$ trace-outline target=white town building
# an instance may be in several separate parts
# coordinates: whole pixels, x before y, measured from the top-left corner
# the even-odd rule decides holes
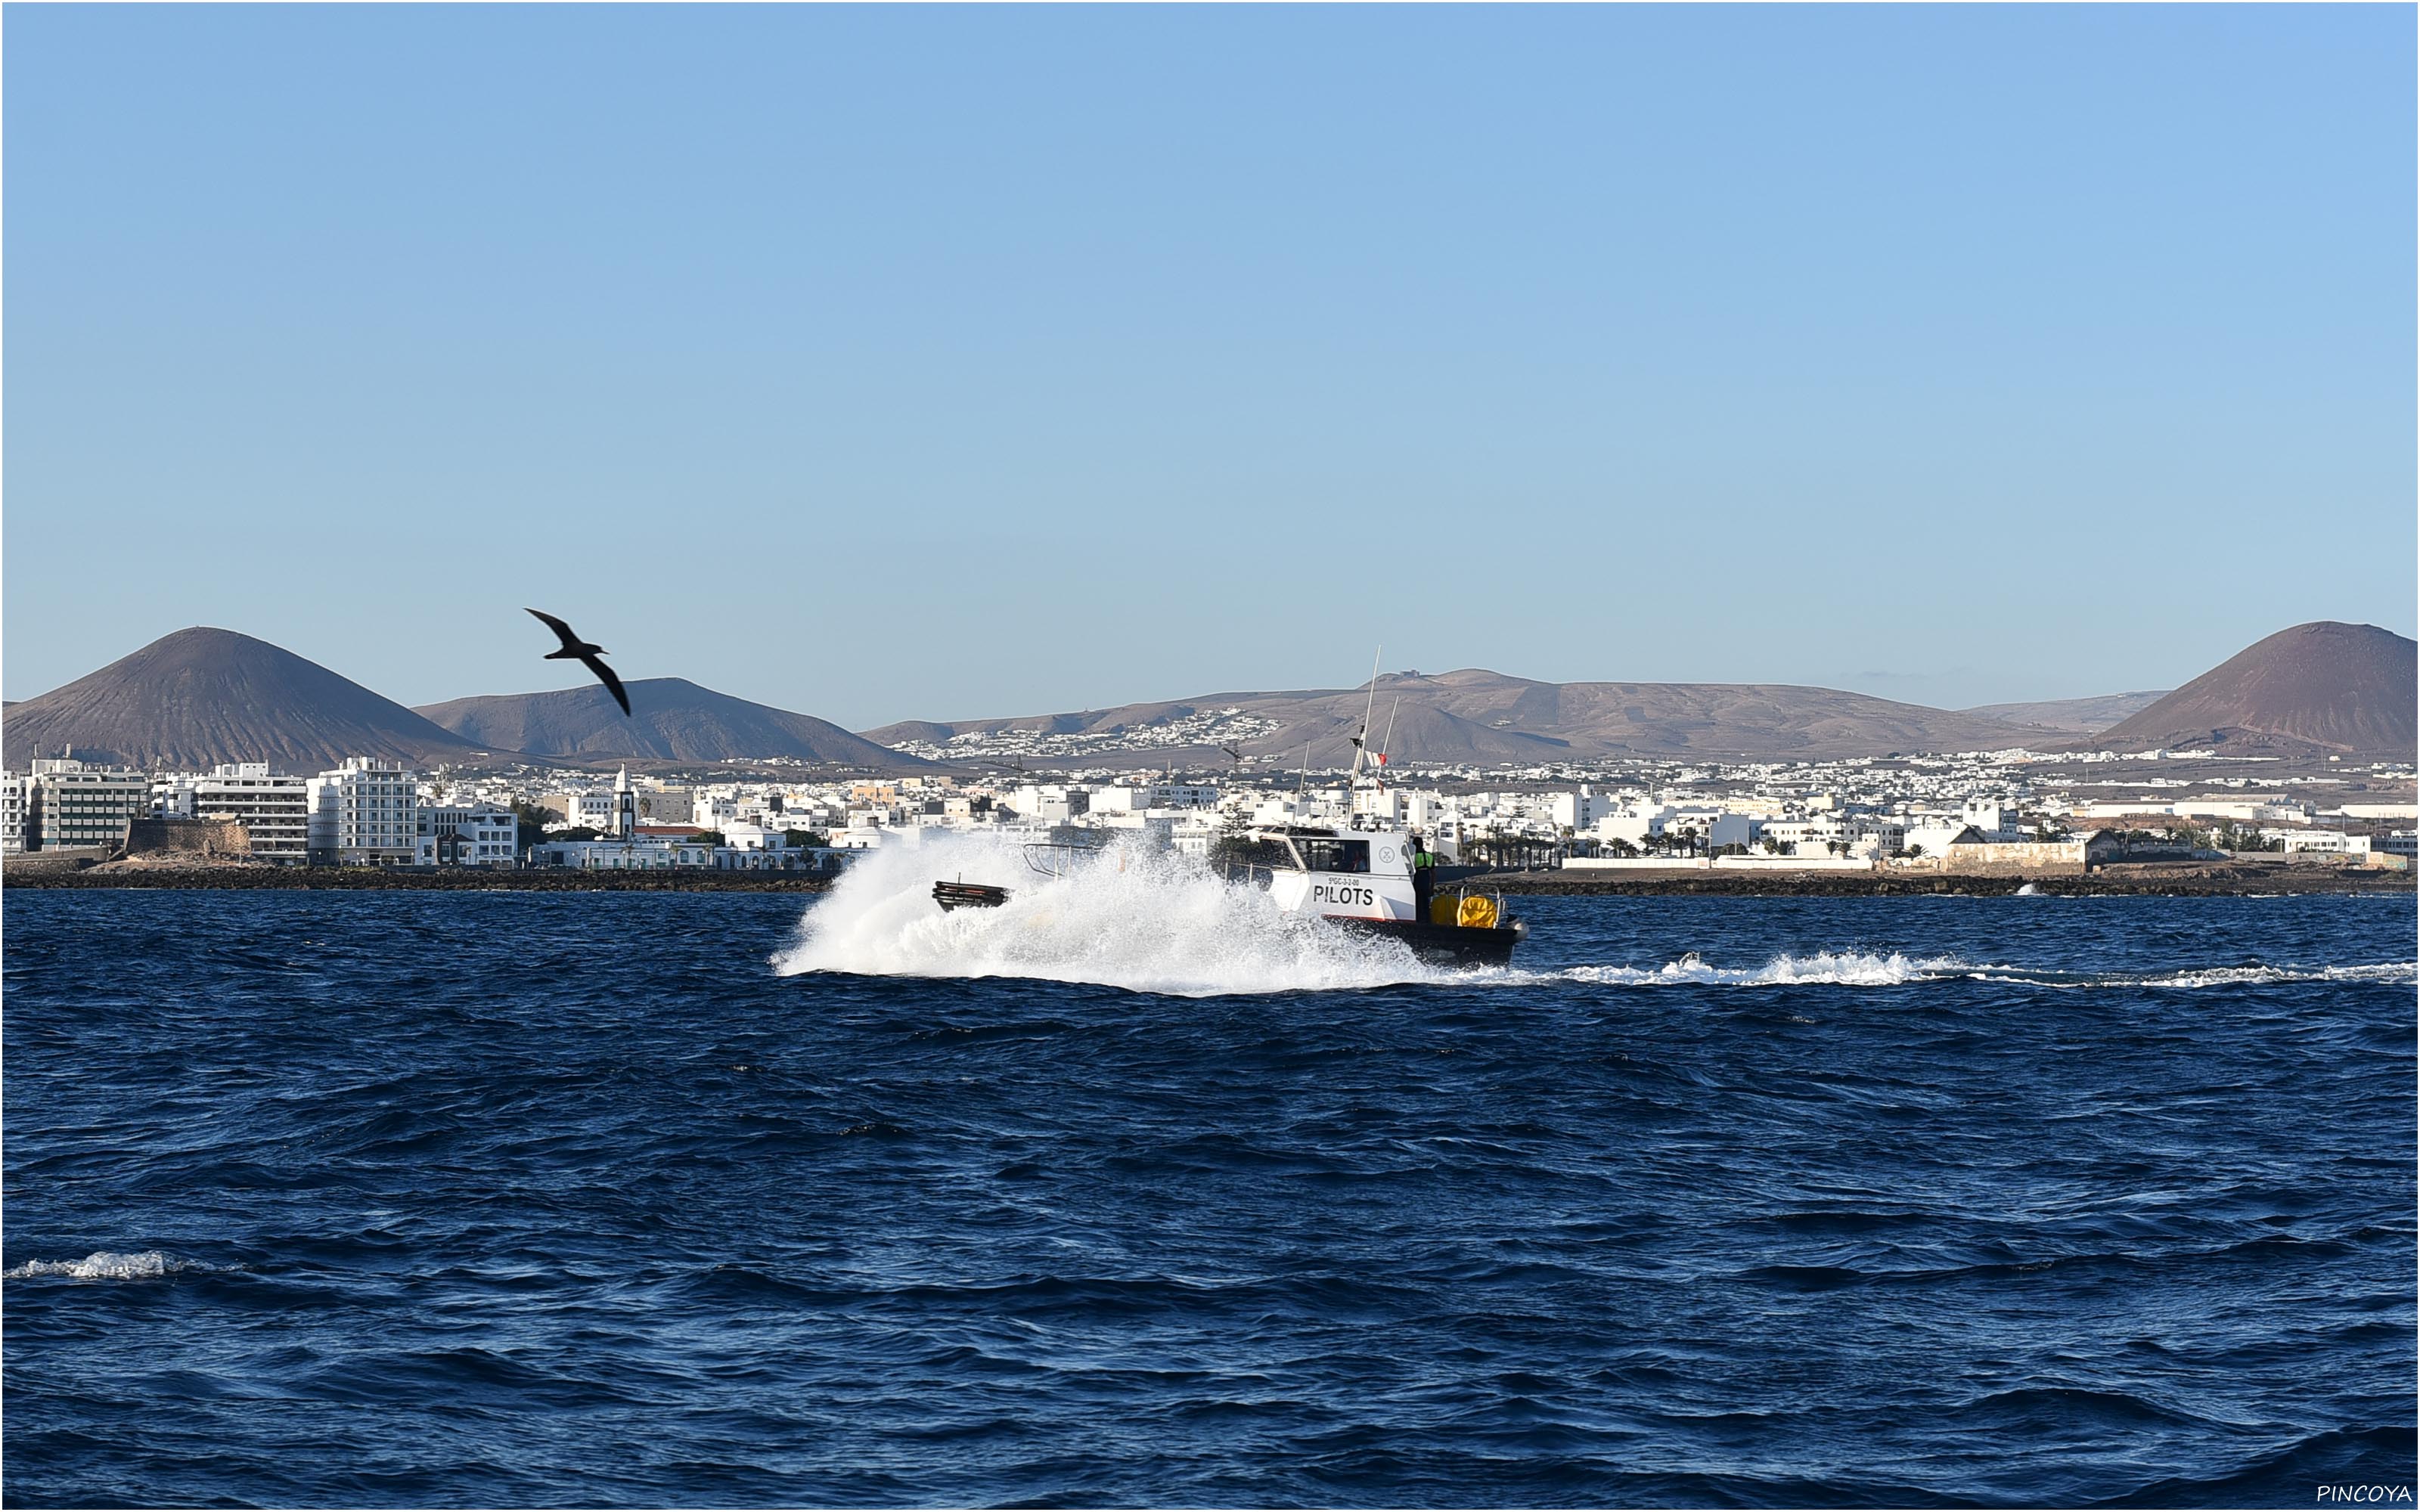
[[[485,803],[466,804],[424,804],[415,810],[415,865],[427,866],[510,867],[518,851],[519,819],[509,808]]]
[[[396,764],[367,757],[352,757],[334,769],[306,780],[311,798],[309,848],[313,857],[328,865],[411,865],[417,855],[418,784],[415,775]]]
[[[2359,856],[2370,855],[2371,837],[2330,829],[2294,829],[2270,828],[2261,831],[2263,840],[2281,843],[2284,854],[2338,855]]]
[[[18,773],[0,773],[0,856],[23,854],[25,849],[27,815],[26,794],[26,779]]]
[[[132,820],[150,813],[151,783],[148,775],[126,768],[89,764],[78,759],[33,759],[26,797],[28,848],[117,847],[124,845]]]
[[[250,837],[250,852],[255,858],[279,864],[302,865],[308,860],[311,799],[308,778],[272,775],[266,762],[220,764],[209,774],[178,783],[175,799],[180,812],[201,820],[230,820],[244,825]]]

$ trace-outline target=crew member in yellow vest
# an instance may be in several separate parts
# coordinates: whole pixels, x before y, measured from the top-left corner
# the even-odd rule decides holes
[[[1416,901],[1415,918],[1423,923],[1430,921],[1434,888],[1435,860],[1419,833],[1415,830],[1410,837],[1413,848],[1412,866],[1412,879]]]

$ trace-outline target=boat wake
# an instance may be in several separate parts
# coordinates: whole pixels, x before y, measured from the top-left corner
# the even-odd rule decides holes
[[[2067,990],[2113,989],[2191,989],[2226,986],[2363,982],[2411,983],[2420,980],[2420,964],[2407,963],[2319,966],[2259,964],[2145,973],[2036,970],[2011,965],[1974,964],[1953,956],[1912,958],[1902,954],[1820,951],[1805,956],[1782,954],[1758,966],[1720,967],[1691,954],[1655,968],[1588,964],[1551,974],[1556,980],[1631,986],[1685,984],[1741,987],[1811,985],[1888,987],[1928,982],[1975,980]]]
[[[2211,987],[2310,983],[2412,983],[2420,980],[2420,962],[2312,966],[2257,964],[2144,973],[2085,973],[2028,970],[2021,967],[1982,966],[1970,973],[1979,980],[2055,988],[2195,989]]]
[[[1820,951],[1804,957],[1783,953],[1758,966],[1728,968],[1708,964],[1693,953],[1653,968],[1606,965],[1577,966],[1560,974],[1564,980],[1626,985],[1697,984],[1736,986],[1800,985],[1893,986],[1917,981],[1950,979],[1969,974],[1974,968],[1954,957],[1910,958],[1902,954]]]
[[[986,837],[949,836],[917,846],[884,847],[854,863],[830,894],[807,910],[797,943],[774,958],[775,970],[785,976],[817,972],[939,978],[1029,978],[1190,996],[1355,989],[1440,980],[1452,974],[1424,964],[1400,943],[1353,934],[1323,921],[1286,914],[1257,889],[1230,885],[1180,856],[1119,848],[1078,859],[1061,876],[1032,872],[1020,844]],[[941,879],[1005,887],[1011,897],[998,908],[938,909],[931,889]]]

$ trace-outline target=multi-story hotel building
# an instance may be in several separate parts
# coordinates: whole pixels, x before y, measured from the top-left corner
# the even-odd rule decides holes
[[[124,768],[93,765],[77,759],[37,759],[27,780],[27,848],[116,847],[124,845],[132,820],[149,813],[152,788],[148,775]]]
[[[250,852],[256,859],[298,866],[307,862],[312,800],[308,778],[271,775],[266,763],[220,764],[209,775],[192,780],[189,810],[195,818],[232,820],[244,825],[250,835]]]
[[[367,757],[351,757],[339,767],[306,780],[310,797],[308,847],[312,859],[323,864],[406,866],[413,862],[417,847],[417,779],[400,765]]]

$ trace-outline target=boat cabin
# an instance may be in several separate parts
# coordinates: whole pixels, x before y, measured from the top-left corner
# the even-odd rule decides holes
[[[1345,830],[1306,825],[1283,825],[1249,830],[1241,854],[1231,853],[1231,862],[1253,872],[1256,883],[1264,872],[1273,900],[1288,911],[1318,914],[1326,917],[1410,920],[1417,917],[1410,838],[1395,830]]]

